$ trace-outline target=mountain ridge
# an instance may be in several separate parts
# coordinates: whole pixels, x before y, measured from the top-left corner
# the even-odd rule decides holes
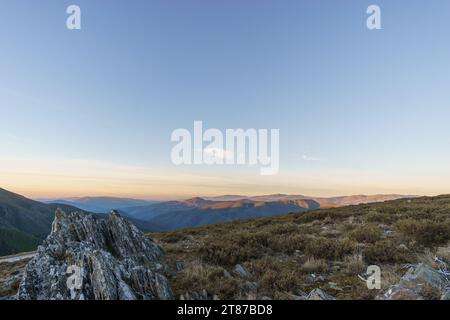
[[[48,204],[29,199],[23,196],[1,188],[0,189],[0,255],[6,255],[24,251],[34,250],[37,244],[45,238],[50,232],[52,223],[55,215],[55,211],[59,208],[65,211],[72,212],[76,211],[82,213],[91,213],[91,212],[66,204],[50,203]],[[155,226],[151,223],[128,217],[124,217],[132,222],[139,228],[147,232],[161,229]],[[94,214],[101,217],[106,217],[102,214]]]
[[[300,212],[324,208],[340,207],[343,206],[386,201],[412,197],[394,194],[368,196],[364,195],[347,196],[327,198],[312,198],[302,195],[272,194],[274,195],[267,195],[248,197],[242,197],[238,195],[227,195],[219,197],[195,197],[187,200],[161,202],[144,206],[125,208],[121,210],[122,213],[140,220],[147,221],[157,224],[165,230],[173,230],[179,228],[186,228],[229,221],[247,219],[272,215],[285,214],[292,212]]]

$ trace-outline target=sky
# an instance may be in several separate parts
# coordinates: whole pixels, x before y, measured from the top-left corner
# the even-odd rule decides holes
[[[155,199],[167,199],[206,195],[284,193],[323,196],[387,193],[426,195],[450,193],[450,89],[450,27],[450,2],[446,0],[423,1],[413,0],[314,0],[133,0],[129,1],[75,0],[2,0],[0,14],[0,187],[35,198],[107,195]],[[238,128],[280,129],[280,165],[278,175],[261,176],[258,168],[251,166],[174,165],[170,157],[172,148],[171,133],[178,128],[192,129],[195,120],[202,120],[205,128],[231,129]],[[382,30],[368,30],[366,8],[372,4],[380,5]],[[81,7],[81,30],[68,30],[66,9],[71,3]]]

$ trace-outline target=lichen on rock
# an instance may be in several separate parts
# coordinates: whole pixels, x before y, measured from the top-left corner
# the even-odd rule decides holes
[[[163,252],[160,246],[145,236],[133,225],[121,217],[115,210],[105,219],[100,218],[76,212],[66,213],[58,209],[55,215],[51,233],[39,248],[37,254],[28,264],[16,297],[21,300],[104,300],[173,299],[173,294],[166,278],[156,271],[156,267]]]

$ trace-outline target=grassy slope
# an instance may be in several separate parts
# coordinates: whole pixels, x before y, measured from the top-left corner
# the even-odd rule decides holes
[[[0,256],[4,256],[17,253],[18,252],[25,252],[35,250],[39,244],[41,240],[28,234],[22,232],[17,230],[9,229],[4,229],[0,228]]]
[[[431,198],[419,198],[411,200],[399,200],[381,203],[318,210],[309,212],[215,225],[152,235],[166,250],[165,260],[173,266],[178,259],[184,261],[186,269],[169,279],[177,295],[189,292],[206,290],[211,294],[216,294],[221,298],[246,298],[244,281],[232,273],[235,264],[242,264],[252,275],[249,281],[258,283],[258,297],[267,296],[272,298],[287,299],[301,290],[305,292],[318,287],[342,299],[369,299],[380,293],[376,290],[368,290],[364,282],[358,279],[358,274],[363,273],[369,264],[378,264],[382,269],[382,282],[383,290],[397,281],[405,273],[404,264],[424,261],[433,265],[432,255],[437,254],[443,259],[449,259],[448,248],[444,251],[441,247],[447,246],[450,239],[450,195]]]
[[[50,206],[34,201],[13,193],[0,189],[0,227],[6,229],[12,229],[19,230],[38,238],[44,238],[48,233],[54,217],[54,209]]]

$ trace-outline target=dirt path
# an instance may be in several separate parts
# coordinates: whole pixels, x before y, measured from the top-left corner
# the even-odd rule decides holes
[[[26,259],[34,257],[36,253],[34,252],[30,253],[20,254],[19,255],[4,257],[0,257],[0,263],[10,263],[15,262]]]

